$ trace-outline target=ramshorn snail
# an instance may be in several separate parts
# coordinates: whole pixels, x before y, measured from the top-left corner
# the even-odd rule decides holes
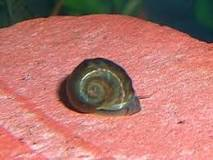
[[[123,68],[111,61],[103,58],[96,58],[94,59],[87,59],[80,63],[68,77],[66,81],[66,92],[69,102],[74,109],[80,112],[87,113],[99,113],[111,115],[128,115],[133,114],[140,111],[140,104],[138,98],[135,94],[134,90],[132,86],[132,82],[130,78]]]

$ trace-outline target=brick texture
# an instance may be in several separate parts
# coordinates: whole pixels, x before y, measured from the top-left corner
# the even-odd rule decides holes
[[[82,159],[91,160],[96,159],[111,160],[125,160],[129,159],[136,160],[203,160],[212,159],[213,155],[213,45],[201,42],[173,29],[155,24],[131,17],[115,15],[92,15],[80,17],[58,17],[44,18],[26,21],[7,28],[0,29],[0,159]],[[141,96],[153,94],[149,97],[140,101],[143,107],[140,113],[129,116],[110,117],[91,114],[81,114],[67,108],[60,97],[61,87],[65,78],[83,59],[96,57],[103,57],[114,61],[126,69],[132,79],[137,95]]]

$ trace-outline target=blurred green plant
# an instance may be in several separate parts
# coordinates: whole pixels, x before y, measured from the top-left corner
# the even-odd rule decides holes
[[[199,23],[200,23],[205,26],[210,28],[213,29],[213,1],[211,0],[196,0],[195,7],[195,15]]]
[[[7,25],[15,23],[24,19],[30,18],[32,16],[30,12],[25,4],[23,0],[15,1],[17,0],[6,0],[4,1],[0,1],[1,21],[1,25]]]
[[[143,0],[110,0],[112,1],[106,0],[94,0],[90,1],[82,0],[64,0],[64,6],[68,13],[72,15],[79,15],[93,13],[116,13],[128,15],[136,16],[141,13],[142,8],[142,4]]]
[[[136,16],[140,15],[142,8],[142,4],[143,0],[110,0],[112,1],[106,0],[51,0],[53,1],[45,0],[0,0],[0,20],[1,18],[0,25],[1,27],[11,25],[20,21],[27,19],[38,17],[45,17],[53,15],[81,15],[90,14],[109,13],[113,13],[129,15]]]
[[[24,20],[33,18],[38,17],[45,17],[49,16],[53,7],[55,2],[54,1],[42,0],[0,0],[0,27],[4,27],[10,25],[11,25]]]

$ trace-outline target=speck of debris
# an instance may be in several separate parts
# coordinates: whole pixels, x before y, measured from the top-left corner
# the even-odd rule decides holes
[[[176,123],[179,124],[184,124],[185,122],[185,120],[180,120]]]
[[[21,143],[25,143],[23,142],[24,138],[19,138],[18,141],[20,141]]]
[[[21,79],[22,80],[31,80],[32,78],[30,74],[28,74],[24,75]]]

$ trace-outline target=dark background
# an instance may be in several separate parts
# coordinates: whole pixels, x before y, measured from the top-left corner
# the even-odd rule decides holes
[[[57,15],[76,15],[99,14],[103,13],[108,14],[121,14],[139,17],[162,25],[166,25],[186,33],[200,40],[208,42],[213,42],[213,0],[0,0],[0,27],[6,27],[21,21],[38,17],[45,17]]]

